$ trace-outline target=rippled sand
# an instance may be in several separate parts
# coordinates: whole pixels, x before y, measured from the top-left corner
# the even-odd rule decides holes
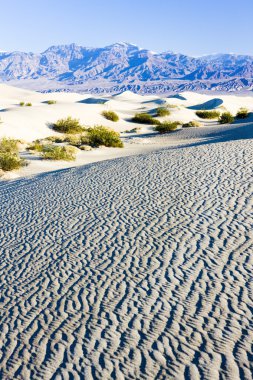
[[[139,155],[46,174],[13,182],[2,182],[0,186],[1,214],[0,311],[0,379],[166,379],[217,380],[252,379],[253,305],[253,228],[252,199],[253,129],[251,125],[239,128],[232,127],[215,136],[211,134],[201,140],[200,132],[182,132],[196,137],[198,142],[164,149]]]

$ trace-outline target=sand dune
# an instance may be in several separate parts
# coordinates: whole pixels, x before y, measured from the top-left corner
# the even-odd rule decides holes
[[[141,134],[123,134],[126,149],[103,149],[86,152],[85,161],[81,157],[74,165],[91,164],[74,168],[67,168],[66,164],[39,161],[24,169],[23,176],[27,178],[0,183],[1,226],[0,233],[0,378],[4,380],[99,379],[251,380],[253,371],[252,351],[253,333],[253,256],[252,209],[253,121],[252,117],[232,125],[182,129],[168,135]],[[1,116],[0,135],[11,132],[24,137],[50,134],[45,121],[70,113],[87,122],[100,121],[104,105],[79,103],[86,96],[75,94],[42,94],[22,92],[22,98],[35,104],[30,108],[19,108],[20,92],[9,88]],[[136,97],[126,93],[121,96],[108,98],[109,107],[113,106],[124,120],[117,128],[134,126],[126,119],[139,108],[149,110],[158,102],[156,97]],[[177,105],[170,118],[193,118],[194,110],[185,108],[211,101],[208,97],[197,94],[184,93],[176,98],[167,98],[166,102]],[[222,96],[223,104],[233,109],[252,104],[252,99]],[[57,104],[52,106],[42,103],[48,98],[57,100]],[[0,86],[1,98],[6,89]],[[99,164],[91,162],[107,159]]]
[[[186,379],[227,380],[252,379],[253,301],[252,166],[253,162],[252,127],[250,122],[218,130],[212,129],[183,130],[171,136],[176,146],[130,158],[123,158],[83,167],[69,169],[0,185],[2,227],[0,232],[1,246],[0,282],[1,292],[1,316],[0,379]],[[166,135],[157,140],[167,140]],[[207,135],[199,135],[204,130]]]
[[[164,140],[147,139],[146,134],[153,134],[153,126],[132,123],[131,119],[135,113],[146,112],[154,114],[157,107],[164,105],[168,105],[171,111],[170,120],[179,121],[183,123],[193,120],[201,120],[195,115],[195,110],[201,108],[211,108],[220,105],[231,112],[236,113],[240,107],[246,107],[253,112],[253,97],[239,97],[228,95],[217,98],[208,95],[186,92],[167,98],[161,98],[157,96],[140,96],[129,91],[113,96],[95,96],[71,93],[57,93],[43,94],[0,84],[0,101],[1,105],[0,120],[0,138],[5,136],[20,139],[28,143],[34,140],[58,134],[51,129],[50,125],[59,119],[71,116],[80,119],[80,122],[86,126],[101,125],[112,128],[121,133],[131,130],[137,126],[139,133],[129,140],[127,135],[122,134],[125,144],[125,149],[97,149],[93,152],[78,152],[76,163],[60,162],[43,162],[23,151],[22,155],[28,160],[29,166],[17,172],[5,174],[1,179],[7,179],[27,176],[49,171],[87,164],[98,161],[135,154],[144,153],[148,151],[158,149],[161,142],[161,147],[175,144],[173,135],[164,144]],[[104,110],[112,110],[117,112],[120,118],[119,123],[114,123],[104,118],[101,114]],[[19,107],[20,101],[32,103],[32,107]],[[47,100],[54,100],[58,103],[51,105],[47,104]],[[206,127],[212,126],[214,122],[205,122]],[[161,117],[161,121],[167,119]],[[182,135],[181,130],[178,139]]]

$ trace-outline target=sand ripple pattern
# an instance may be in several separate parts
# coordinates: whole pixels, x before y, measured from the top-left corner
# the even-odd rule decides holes
[[[1,214],[0,299],[0,379],[56,379],[168,379],[217,380],[252,379],[253,361],[253,257],[252,180],[253,150],[252,141],[237,141],[172,150],[168,149],[147,154],[44,175],[11,183],[2,183],[0,187]]]

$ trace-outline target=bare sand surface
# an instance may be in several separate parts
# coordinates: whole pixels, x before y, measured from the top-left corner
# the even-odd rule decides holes
[[[253,155],[253,131],[252,120],[230,126],[198,128],[179,131],[168,136],[155,137],[154,144],[163,145],[159,150],[75,168],[66,169],[9,182],[0,182],[1,215],[0,310],[0,379],[122,379],[251,380],[253,368],[253,253],[252,175]],[[150,142],[153,137],[141,136]],[[128,143],[138,144],[136,138]]]

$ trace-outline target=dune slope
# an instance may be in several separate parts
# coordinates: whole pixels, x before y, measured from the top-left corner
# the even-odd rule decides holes
[[[206,379],[251,379],[252,370],[253,312],[253,296],[252,169],[253,153],[252,140],[246,139],[162,150],[144,155],[110,161],[98,164],[41,175],[35,178],[0,184],[2,227],[0,231],[1,252],[0,277],[1,275],[0,378],[5,379]]]

